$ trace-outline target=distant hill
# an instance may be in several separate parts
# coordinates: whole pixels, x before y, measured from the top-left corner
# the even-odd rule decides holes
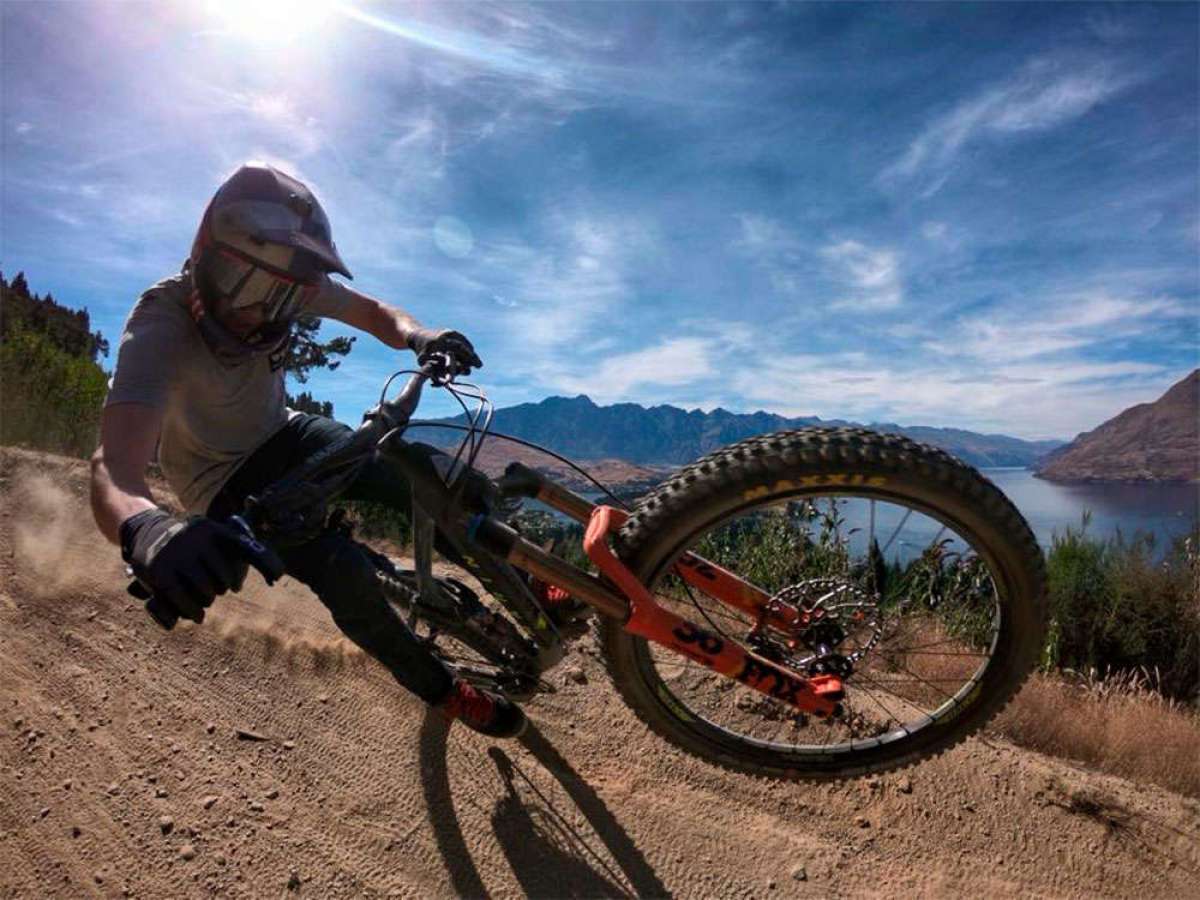
[[[1089,432],[1080,434],[1075,440],[1046,457],[1037,468],[1037,476],[1056,481],[1115,481],[1200,482],[1200,368],[1172,387],[1156,401],[1133,406]]]
[[[719,408],[707,413],[664,405],[647,408],[631,402],[600,407],[584,394],[572,398],[556,397],[497,410],[493,424],[494,430],[539,443],[576,460],[617,459],[640,465],[682,465],[726,444],[759,434],[814,425],[847,425],[856,423],[812,417],[791,418],[761,411],[742,415]],[[886,423],[870,426],[882,431],[897,432],[940,447],[976,466],[1028,466],[1060,445],[1060,441],[1026,441],[1002,435],[987,435],[956,429],[907,427]],[[427,429],[420,438],[442,445],[454,443],[458,435],[449,431],[439,434]],[[461,424],[465,419],[461,416],[443,421]]]

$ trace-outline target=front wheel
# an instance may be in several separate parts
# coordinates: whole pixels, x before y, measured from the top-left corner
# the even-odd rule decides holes
[[[940,450],[894,435],[849,428],[815,428],[756,437],[730,446],[689,465],[642,500],[618,536],[622,559],[665,607],[803,675],[839,674],[847,693],[839,716],[829,721],[810,717],[629,633],[611,619],[600,623],[605,660],[618,691],[654,732],[695,755],[732,769],[781,778],[842,778],[909,765],[948,748],[982,726],[1011,698],[1037,659],[1044,636],[1044,562],[1030,528],[1009,500],[980,473]],[[776,608],[789,607],[796,625],[785,630],[766,623],[777,620],[724,604],[676,574],[675,564],[686,551],[719,565],[757,586]]]

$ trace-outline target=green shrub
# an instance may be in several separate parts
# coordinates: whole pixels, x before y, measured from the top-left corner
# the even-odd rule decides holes
[[[107,390],[107,376],[97,363],[87,356],[74,355],[56,347],[48,336],[13,326],[8,332],[0,349],[0,444],[19,445],[81,457],[89,456],[97,444],[100,413]]]
[[[1139,533],[1128,539],[1119,532],[1107,541],[1086,536],[1087,516],[1080,526],[1055,535],[1047,561],[1049,580],[1050,634],[1043,659],[1045,668],[1067,668],[1104,677],[1138,671],[1151,673],[1158,689],[1169,697],[1192,700],[1200,691],[1200,598],[1196,535],[1175,541],[1165,554],[1159,554],[1153,535]]]
[[[402,547],[410,543],[412,535],[410,516],[405,512],[385,504],[371,501],[356,500],[339,502],[335,506],[345,509],[354,526],[356,535],[362,538],[388,540]]]

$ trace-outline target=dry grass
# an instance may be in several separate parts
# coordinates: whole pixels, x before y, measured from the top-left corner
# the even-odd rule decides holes
[[[1138,781],[1149,782],[1187,796],[1200,797],[1200,714],[1149,689],[1145,680],[1134,677],[1105,681],[1082,680],[1072,683],[1046,675],[1035,675],[1003,714],[996,721],[992,728],[1020,745],[1052,755],[1077,760],[1105,772]]]

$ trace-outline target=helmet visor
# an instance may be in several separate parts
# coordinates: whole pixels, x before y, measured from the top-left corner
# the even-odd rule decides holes
[[[321,267],[352,278],[332,241],[329,221],[320,205],[313,203],[305,216],[281,203],[258,200],[238,200],[224,204],[214,219],[216,241],[229,243],[230,239],[227,235],[230,231],[250,236],[254,240],[305,250],[321,261]],[[288,268],[291,274],[303,277],[305,272]],[[304,263],[299,255],[296,262]]]
[[[271,271],[226,248],[220,247],[206,261],[207,274],[224,307],[235,310],[261,306],[265,322],[289,321],[297,316],[309,295],[317,289],[314,284],[300,281]]]

